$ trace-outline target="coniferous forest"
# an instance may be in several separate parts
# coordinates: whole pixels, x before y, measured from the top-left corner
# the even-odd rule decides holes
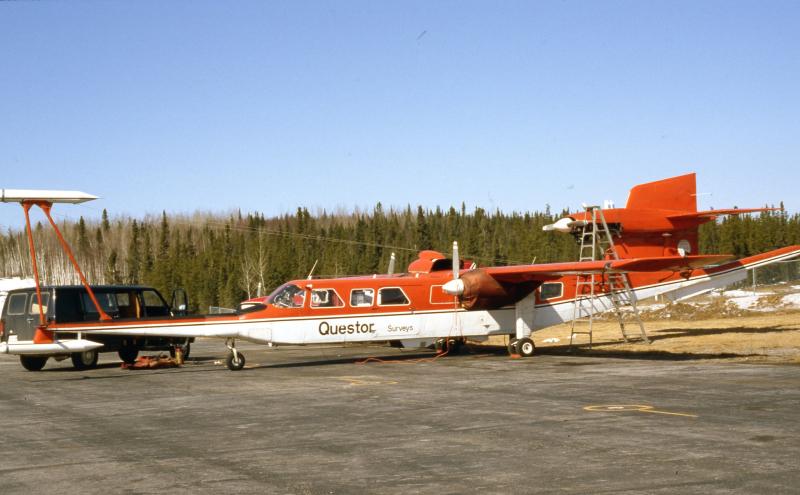
[[[453,240],[458,240],[462,257],[486,265],[577,260],[578,247],[570,235],[542,231],[542,227],[562,217],[566,212],[501,213],[475,209],[428,210],[421,207],[385,210],[379,203],[372,211],[312,214],[303,207],[291,214],[267,218],[259,214],[227,214],[163,215],[143,218],[110,217],[104,209],[101,221],[63,221],[59,225],[91,284],[138,283],[155,286],[168,298],[173,288],[186,288],[194,310],[205,311],[211,306],[233,307],[244,298],[265,295],[286,280],[305,277],[315,264],[314,276],[340,276],[386,272],[392,251],[397,255],[396,271],[402,271],[421,249],[434,249],[449,254]],[[733,254],[741,257],[800,242],[800,215],[772,212],[755,215],[731,216],[700,227],[701,252]],[[54,284],[79,282],[49,225],[38,223],[33,226],[42,282]],[[33,276],[25,232],[12,230],[0,235],[0,277]]]

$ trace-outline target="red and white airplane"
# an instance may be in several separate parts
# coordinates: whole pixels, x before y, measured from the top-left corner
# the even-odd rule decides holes
[[[459,259],[455,242],[452,259],[437,251],[422,251],[405,273],[293,280],[278,287],[271,295],[242,302],[236,314],[161,318],[133,320],[107,318],[97,304],[100,321],[63,324],[46,322],[43,314],[33,342],[0,343],[0,353],[42,355],[75,352],[98,345],[83,336],[99,333],[133,336],[210,337],[225,339],[229,352],[226,363],[231,371],[243,368],[246,358],[234,347],[237,339],[270,345],[299,344],[340,344],[350,342],[400,342],[404,347],[433,345],[470,339],[482,340],[492,335],[510,335],[510,350],[523,356],[533,355],[535,346],[531,338],[533,331],[574,319],[576,299],[584,299],[586,287],[578,281],[594,273],[596,301],[601,310],[612,310],[611,292],[615,291],[606,278],[615,274],[625,274],[636,299],[666,294],[673,300],[686,298],[745,279],[747,270],[800,256],[800,246],[790,246],[735,261],[728,255],[698,255],[698,225],[724,215],[763,211],[759,209],[697,211],[695,173],[634,186],[625,208],[602,210],[619,258],[606,254],[600,260],[490,267],[479,267]],[[26,211],[34,204],[42,207],[49,218],[49,207],[56,202],[76,203],[94,198],[84,193],[70,192],[3,190],[2,201],[21,202]],[[577,234],[593,221],[590,211],[567,216],[544,229]],[[31,238],[31,251],[35,267],[35,252]]]

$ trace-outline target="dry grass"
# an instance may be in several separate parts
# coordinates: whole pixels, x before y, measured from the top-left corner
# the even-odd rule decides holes
[[[699,313],[691,312],[685,317],[680,316],[680,311],[672,311],[670,318],[657,319],[649,318],[644,323],[652,344],[639,342],[624,343],[617,321],[595,322],[593,332],[593,345],[591,351],[584,345],[579,346],[581,355],[606,355],[618,357],[648,357],[666,359],[719,359],[754,362],[800,364],[800,311],[787,311],[775,313],[754,314],[731,309],[731,315],[722,310],[712,317],[704,310]],[[564,324],[539,331],[534,334],[537,350],[542,354],[566,352],[569,343],[570,325]],[[576,335],[577,344],[585,344],[589,338],[584,335]],[[629,334],[638,335],[638,325],[629,324]],[[543,343],[548,338],[559,338],[558,343]]]

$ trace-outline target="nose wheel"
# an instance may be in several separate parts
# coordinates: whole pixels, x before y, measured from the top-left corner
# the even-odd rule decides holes
[[[237,351],[235,344],[235,340],[229,339],[226,344],[229,350],[226,360],[226,364],[229,370],[234,371],[239,371],[244,367],[245,363],[245,358],[243,354]]]

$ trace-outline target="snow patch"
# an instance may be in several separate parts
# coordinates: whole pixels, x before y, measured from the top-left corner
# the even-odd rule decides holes
[[[35,286],[35,283],[33,279],[25,279],[17,277],[11,278],[0,278],[0,309],[2,309],[8,292],[15,289],[31,287]]]
[[[736,290],[728,290],[720,292],[714,295],[721,295],[727,298],[733,298],[748,297],[752,296],[756,297],[771,295],[775,292],[768,291],[755,293],[751,290],[744,290],[738,289]]]
[[[787,306],[796,308],[800,308],[800,293],[796,293],[792,294],[788,294],[782,298],[782,303]]]

